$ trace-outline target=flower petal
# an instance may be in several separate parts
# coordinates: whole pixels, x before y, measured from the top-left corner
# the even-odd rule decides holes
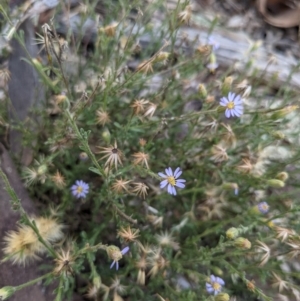
[[[228,95],[228,99],[230,102],[234,101],[235,95],[235,93],[231,92],[230,91]]]
[[[158,175],[163,178],[166,178],[168,176],[166,175],[161,172],[159,172]]]
[[[113,261],[111,265],[110,264],[110,269],[112,269],[116,262],[117,261]]]
[[[170,184],[169,184],[167,189],[169,194],[173,195],[171,194],[173,194],[172,188],[172,185]]]
[[[173,195],[177,195],[177,194],[176,190],[174,186],[171,187],[173,194]]]
[[[220,99],[220,105],[225,106],[227,105],[229,101],[228,100],[227,98],[223,97]]]
[[[183,188],[185,187],[185,184],[178,182],[176,183],[176,187]]]
[[[128,252],[130,248],[127,246],[121,250],[121,254],[123,255],[127,253]]]
[[[182,172],[180,168],[179,167],[175,170],[174,175],[174,177],[177,178],[182,174]]]
[[[212,276],[211,274],[210,279],[212,283],[216,282],[216,278],[213,274]]]
[[[163,180],[160,184],[160,188],[164,188],[168,183],[168,180]]]
[[[225,115],[228,119],[229,117],[230,119],[231,111],[230,109],[226,109],[225,111]]]
[[[169,168],[166,168],[165,171],[167,175],[168,176],[172,176],[172,170],[169,166]]]
[[[216,282],[223,286],[225,285],[225,283],[223,279],[219,277],[216,277]]]

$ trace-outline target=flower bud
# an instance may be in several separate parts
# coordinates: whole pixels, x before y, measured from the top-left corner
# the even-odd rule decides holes
[[[226,238],[229,239],[234,239],[238,237],[239,233],[238,229],[233,227],[229,229],[226,232]]]
[[[105,128],[102,133],[102,137],[104,141],[108,144],[110,144],[111,139],[111,135],[109,130],[106,128]]]
[[[163,62],[167,61],[170,55],[170,53],[169,52],[165,52],[161,51],[163,52],[159,52],[156,56],[153,62]]]
[[[83,161],[86,161],[88,158],[88,154],[85,152],[81,152],[79,155],[79,159]]]
[[[242,237],[238,237],[240,238],[235,239],[234,244],[235,247],[242,250],[250,249],[251,247],[251,242],[247,239]]]
[[[122,257],[122,255],[121,251],[117,246],[111,245],[107,247],[106,250],[109,258],[115,261],[119,261]]]
[[[224,96],[226,95],[227,96],[228,94],[232,89],[233,78],[230,76],[225,78],[221,89],[223,97]]]
[[[285,136],[282,132],[278,131],[275,131],[270,134],[276,139],[279,140],[281,140],[285,138]]]
[[[221,293],[217,294],[214,298],[214,301],[228,301],[230,300],[230,296],[226,293]]]
[[[210,103],[214,103],[215,101],[215,97],[212,95],[208,95],[206,99],[205,98],[205,102],[209,104]]]
[[[223,270],[218,267],[212,266],[214,267],[211,267],[212,270],[214,275],[221,276],[223,275]]]
[[[63,93],[60,94],[56,95],[55,94],[54,99],[55,103],[58,105],[64,102],[67,98],[67,96]]]
[[[234,194],[237,195],[238,195],[238,187],[237,183],[231,183],[227,182],[229,183],[223,183],[222,188],[225,190],[234,190]]]
[[[216,57],[214,53],[211,53],[209,57],[209,64],[206,65],[206,66],[212,74],[213,73],[214,73],[217,68],[218,68],[218,64],[216,60]]]
[[[116,29],[118,25],[117,23],[113,23],[113,24],[107,26],[103,28],[98,29],[100,30],[98,31],[103,32],[109,37],[114,37],[116,33]]]
[[[253,280],[251,281],[247,281],[246,285],[248,290],[252,292],[256,291],[255,290],[255,285]]]
[[[300,107],[297,105],[289,105],[291,106],[287,106],[284,108],[274,112],[271,116],[271,119],[275,120],[280,119],[285,117],[290,113],[294,111]]]
[[[284,182],[288,179],[289,176],[287,172],[281,172],[276,175],[276,179],[280,180]]]
[[[95,288],[100,289],[101,285],[101,281],[102,283],[101,278],[97,273],[97,275],[93,277],[93,284]]]
[[[207,91],[205,85],[203,84],[199,84],[198,86],[198,90],[199,94],[202,99],[206,99],[207,95]]]
[[[9,286],[5,286],[0,289],[0,300],[5,300],[7,299],[14,294],[16,290],[15,287]]]
[[[205,57],[209,55],[211,53],[212,49],[213,48],[209,45],[200,45],[200,46],[196,48],[196,53],[201,56],[205,56]]]
[[[285,184],[283,181],[276,179],[269,179],[271,180],[267,180],[267,185],[271,187],[278,188],[282,188],[286,185]]]
[[[43,164],[39,166],[37,170],[38,175],[45,175],[48,169],[47,165],[45,164]]]

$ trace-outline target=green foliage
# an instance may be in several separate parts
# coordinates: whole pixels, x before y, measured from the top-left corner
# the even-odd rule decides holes
[[[242,74],[231,70],[208,70],[212,49],[206,55],[197,50],[197,43],[186,48],[179,30],[189,18],[190,8],[187,3],[168,10],[164,2],[128,1],[104,1],[108,14],[97,30],[93,42],[94,50],[87,53],[82,48],[80,37],[71,32],[63,40],[68,43],[68,51],[57,35],[48,35],[50,50],[43,53],[48,59],[47,63],[37,63],[34,58],[23,58],[39,70],[42,82],[47,86],[47,107],[38,112],[43,118],[35,148],[35,160],[30,167],[24,169],[24,181],[49,218],[66,225],[65,234],[67,240],[61,247],[41,235],[42,231],[22,210],[21,204],[7,182],[12,201],[13,209],[22,211],[22,222],[33,229],[41,243],[47,246],[48,253],[54,260],[47,272],[53,272],[47,282],[58,277],[60,281],[55,300],[71,297],[76,277],[81,276],[90,286],[80,288],[81,292],[99,300],[120,300],[120,296],[134,300],[215,300],[205,289],[211,274],[223,278],[225,285],[222,291],[238,298],[233,300],[271,300],[279,291],[293,299],[299,291],[299,274],[293,263],[300,247],[297,196],[299,192],[299,130],[295,127],[297,94],[293,91],[279,90],[277,94],[267,85],[261,83],[260,76],[251,74],[251,64]],[[159,186],[161,178],[158,174],[169,167],[182,169],[186,185],[184,189],[177,188],[177,195],[171,195]],[[226,118],[220,101],[224,91],[230,91],[243,97],[244,112],[241,117]],[[89,184],[89,191],[85,198],[75,198],[70,189],[77,179]],[[81,14],[83,24],[89,18],[96,19],[93,3],[87,3],[87,12]],[[23,137],[23,145],[31,145],[36,135],[27,132]],[[270,208],[265,216],[259,209],[258,203],[266,201]],[[158,27],[153,20],[154,12],[166,16]],[[109,269],[113,260],[120,263],[120,270]],[[232,237],[225,232],[233,227],[236,236]],[[206,93],[197,91],[200,83],[206,89]],[[121,254],[125,246],[130,246],[130,252]],[[283,265],[290,265],[289,273],[284,271]],[[61,59],[60,52],[65,52],[66,60]],[[110,28],[112,21],[117,22],[116,28]],[[54,31],[56,23],[49,28]],[[211,29],[216,26],[214,19]]]

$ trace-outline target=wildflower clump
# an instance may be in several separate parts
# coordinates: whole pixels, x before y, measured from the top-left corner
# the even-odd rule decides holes
[[[186,300],[195,301],[272,300],[298,300],[300,295],[299,277],[296,262],[300,252],[298,189],[300,148],[298,106],[299,98],[294,65],[290,72],[282,72],[275,78],[277,66],[271,62],[259,73],[261,52],[256,53],[260,43],[246,39],[242,44],[245,56],[229,64],[222,56],[227,45],[232,46],[236,35],[227,35],[223,25],[227,24],[225,16],[212,18],[193,1],[138,1],[122,0],[65,4],[57,1],[54,18],[42,27],[37,23],[35,29],[42,44],[38,44],[39,58],[26,57],[26,64],[33,65],[38,72],[36,83],[42,83],[45,94],[45,106],[34,106],[24,121],[10,123],[7,103],[14,102],[10,87],[16,79],[16,74],[3,69],[2,84],[9,84],[9,93],[0,85],[0,136],[6,140],[8,130],[22,132],[22,159],[15,153],[17,166],[22,166],[27,147],[32,153],[31,161],[22,170],[22,180],[33,202],[44,217],[32,217],[13,182],[9,168],[0,173],[1,179],[10,199],[6,209],[16,211],[20,217],[19,224],[6,233],[3,246],[4,260],[25,264],[31,260],[47,258],[43,284],[57,283],[54,300],[72,299],[74,290],[93,300]],[[4,20],[4,31],[8,30],[21,46],[24,40],[17,30],[22,19],[0,5],[0,13]],[[40,20],[35,6],[26,7],[24,16]],[[0,297],[7,298],[13,290],[0,289]],[[67,245],[63,231],[73,240]],[[223,5],[217,13],[222,15]]]

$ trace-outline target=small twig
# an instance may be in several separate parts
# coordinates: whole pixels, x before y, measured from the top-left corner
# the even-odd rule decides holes
[[[137,220],[132,219],[132,218],[127,215],[122,211],[115,205],[113,203],[113,208],[116,210],[119,215],[120,216],[129,222],[136,225],[137,224]]]

